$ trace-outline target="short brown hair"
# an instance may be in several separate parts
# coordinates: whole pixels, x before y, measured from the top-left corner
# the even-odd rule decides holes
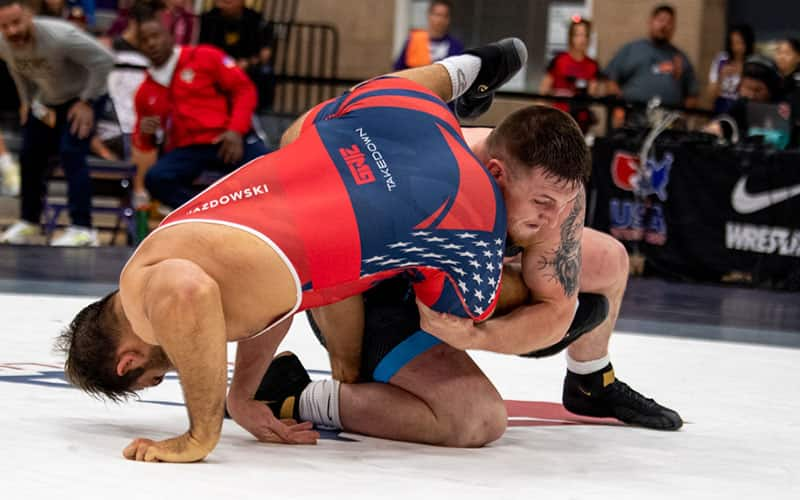
[[[452,12],[453,8],[453,4],[451,0],[432,0],[429,5],[428,10],[429,14],[432,11],[435,6],[440,5],[447,7],[448,11],[448,12]]]
[[[660,4],[653,9],[651,14],[651,18],[655,17],[662,13],[668,13],[671,17],[675,18],[675,9],[672,5],[668,4]]]
[[[94,396],[107,398],[117,403],[135,394],[131,387],[144,371],[143,367],[133,370],[120,377],[116,372],[116,354],[119,344],[119,332],[112,308],[112,299],[118,291],[114,291],[100,300],[93,303],[86,307],[77,314],[67,329],[63,331],[56,341],[56,349],[66,355],[65,374],[68,381],[80,389]]]
[[[492,156],[500,157],[510,162],[512,168],[527,167],[528,169],[541,168],[549,175],[565,183],[574,184],[588,182],[591,171],[591,163],[588,147],[579,127],[572,117],[562,111],[548,106],[532,105],[513,112],[496,127],[489,136],[487,145]]]

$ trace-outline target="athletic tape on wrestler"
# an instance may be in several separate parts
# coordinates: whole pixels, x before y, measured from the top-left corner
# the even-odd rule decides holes
[[[587,332],[591,331],[601,324],[608,317],[609,309],[609,304],[607,298],[603,295],[591,293],[579,293],[578,298],[579,304],[574,318],[567,332],[562,340],[552,346],[521,355],[523,357],[540,358],[555,355],[563,350]]]

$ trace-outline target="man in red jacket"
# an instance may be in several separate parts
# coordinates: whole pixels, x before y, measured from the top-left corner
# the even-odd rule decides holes
[[[140,50],[153,64],[134,98],[137,120],[133,135],[134,157],[139,169],[136,191],[142,193],[142,182],[151,196],[176,209],[197,193],[192,184],[206,169],[227,172],[268,152],[266,145],[252,132],[251,119],[257,103],[256,89],[234,60],[216,48],[203,46],[177,46],[154,12],[147,12],[138,20]],[[163,149],[166,153],[153,165],[150,152],[156,149],[156,135],[159,130],[163,132]]]

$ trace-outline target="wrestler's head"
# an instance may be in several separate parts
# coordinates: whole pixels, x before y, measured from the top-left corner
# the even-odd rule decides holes
[[[89,305],[78,313],[69,326],[57,339],[56,348],[66,355],[65,375],[72,384],[90,394],[119,401],[135,394],[138,390],[157,385],[163,380],[165,374],[173,368],[162,348],[142,342],[132,331],[119,302],[119,294],[115,291],[102,299]]]
[[[508,233],[512,241],[523,246],[531,241],[541,228],[555,225],[566,207],[574,200],[583,184],[588,181],[591,169],[590,154],[584,138],[576,122],[567,114],[552,107],[540,106],[529,106],[511,114],[494,129],[487,141],[489,160],[487,165],[502,191],[506,206],[508,223]]]

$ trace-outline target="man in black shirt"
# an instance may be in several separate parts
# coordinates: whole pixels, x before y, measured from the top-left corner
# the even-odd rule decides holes
[[[201,16],[199,43],[213,45],[221,49],[236,60],[238,65],[245,70],[250,66],[261,62],[263,49],[269,50],[268,30],[260,14],[253,10],[244,6],[244,0],[216,0],[214,8]]]
[[[216,0],[215,7],[201,16],[200,33],[198,43],[214,45],[230,55],[255,83],[259,92],[259,109],[270,108],[274,92],[274,74],[272,68],[273,35],[271,25],[265,22],[261,14],[243,5],[245,0]]]

